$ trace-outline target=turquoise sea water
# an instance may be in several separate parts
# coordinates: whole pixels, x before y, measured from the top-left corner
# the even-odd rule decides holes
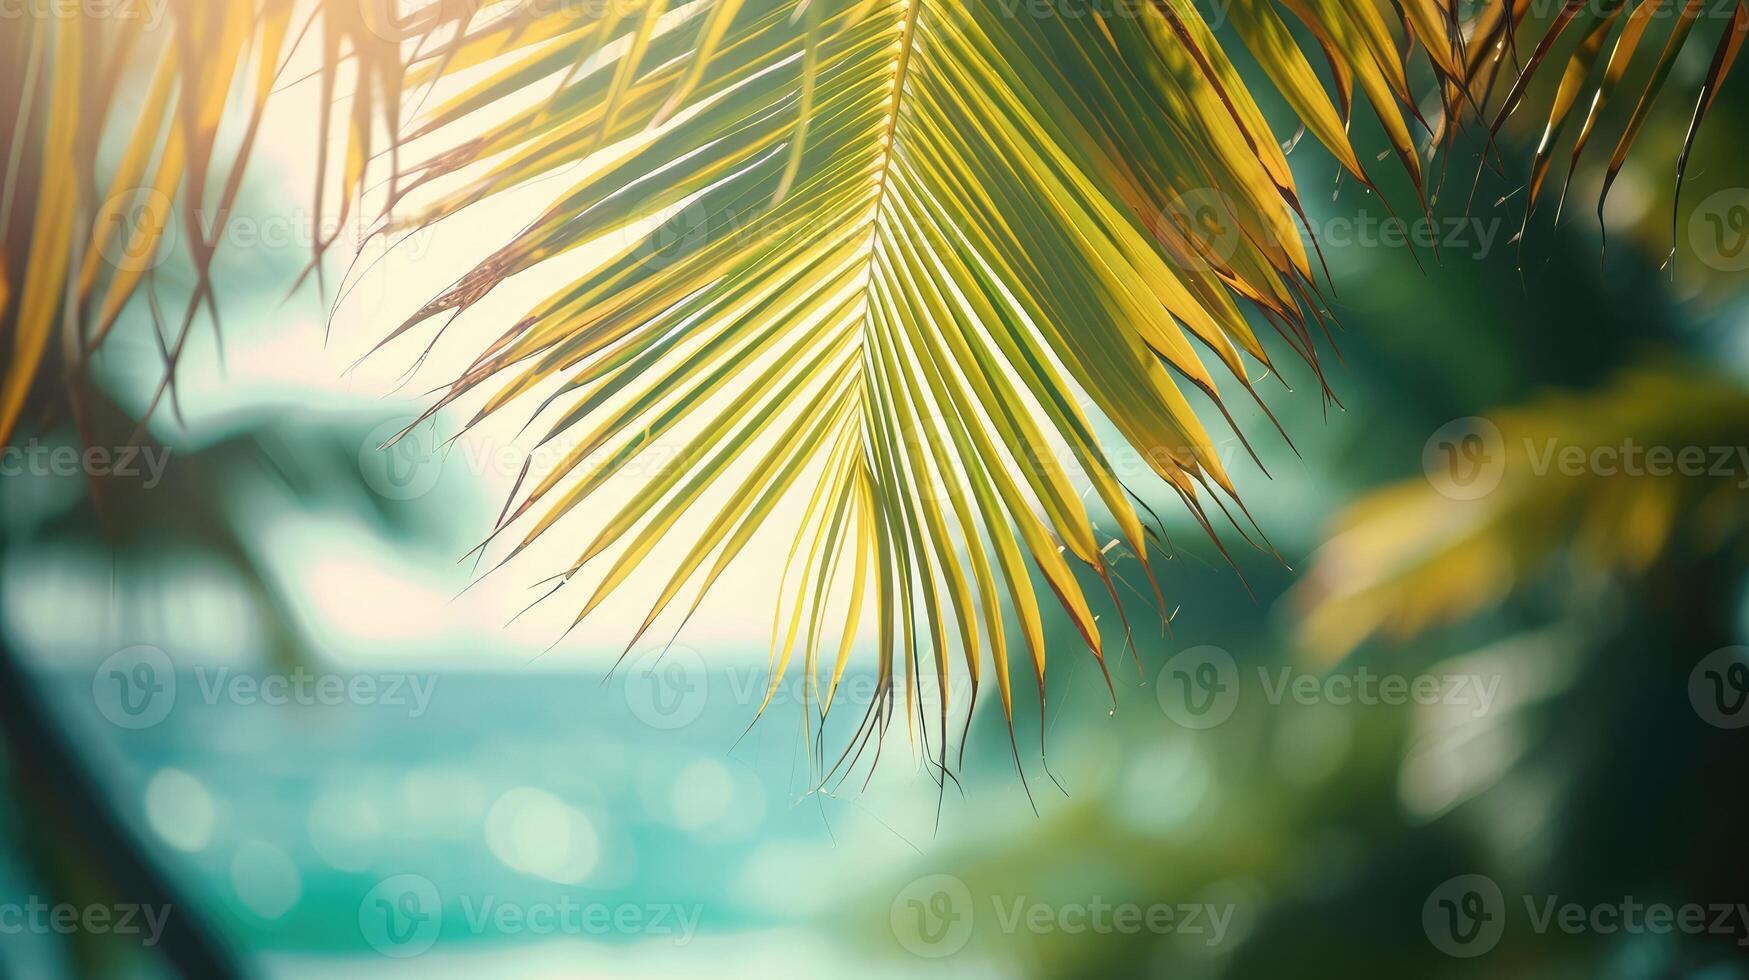
[[[175,699],[157,721],[133,730],[116,723],[103,672],[59,671],[45,677],[61,715],[124,814],[230,941],[271,972],[304,974],[328,966],[487,962],[573,976],[612,964],[611,972],[635,975],[734,951],[737,963],[778,955],[784,974],[854,961],[867,968],[905,962],[878,948],[810,946],[807,933],[822,920],[869,919],[867,933],[878,935],[887,903],[863,901],[938,844],[931,828],[936,789],[909,759],[888,755],[877,775],[907,788],[878,801],[858,797],[863,769],[831,800],[810,794],[809,758],[801,750],[799,688],[784,688],[763,720],[742,738],[764,689],[751,673],[677,675],[670,690],[647,674],[491,673],[468,671],[370,675],[370,702],[323,703],[313,676],[298,695],[295,675],[216,667],[163,677]],[[828,764],[861,706],[841,700],[826,742]],[[906,750],[901,718],[885,751]],[[844,687],[848,700],[869,691],[861,679]]]

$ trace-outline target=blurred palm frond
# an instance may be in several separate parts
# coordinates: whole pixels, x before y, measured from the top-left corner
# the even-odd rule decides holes
[[[1603,168],[1596,210],[1600,224],[1609,194],[1661,98],[1680,97],[1680,93],[1665,94],[1683,55],[1712,42],[1712,55],[1692,104],[1692,114],[1675,168],[1676,208],[1680,207],[1680,191],[1694,143],[1749,35],[1749,0],[1567,0],[1559,4],[1539,4],[1526,0],[1487,4],[1469,28],[1463,75],[1467,83],[1448,82],[1444,96],[1449,106],[1469,105],[1483,117],[1491,137],[1498,134],[1509,118],[1520,115],[1542,122],[1531,168],[1525,212],[1527,220],[1542,198],[1559,149],[1569,154],[1557,206],[1557,218],[1588,149],[1608,126],[1609,110],[1630,107]],[[1447,116],[1442,135],[1448,140],[1456,136],[1469,114],[1458,110]]]
[[[1690,365],[1665,364],[1630,370],[1600,392],[1553,394],[1530,406],[1501,409],[1461,426],[1477,450],[1464,464],[1485,470],[1471,493],[1439,469],[1445,449],[1430,445],[1428,477],[1404,482],[1364,497],[1341,514],[1296,591],[1303,640],[1317,655],[1334,660],[1373,635],[1397,641],[1477,614],[1557,568],[1584,580],[1643,571],[1674,546],[1710,553],[1740,539],[1749,520],[1744,504],[1749,468],[1749,389]]]
[[[368,160],[397,143],[405,77],[403,43],[415,24],[429,30],[462,14],[438,3],[408,24],[393,20],[391,0],[325,3],[310,9],[290,0],[171,0],[163,4],[122,4],[85,10],[38,5],[5,18],[0,29],[0,98],[13,108],[0,134],[4,179],[0,200],[0,334],[11,346],[0,379],[0,441],[10,440],[56,333],[66,380],[77,395],[84,368],[138,292],[152,290],[155,272],[172,245],[182,250],[197,280],[180,315],[164,320],[151,304],[164,375],[147,415],[173,394],[177,362],[202,313],[219,329],[220,299],[210,269],[237,200],[270,95],[285,83],[285,66],[299,44],[317,45],[323,120],[311,139],[318,167],[313,206],[319,215],[329,194],[340,204],[342,219],[358,194]],[[343,123],[345,135],[340,187],[328,188],[331,135]],[[309,270],[320,274],[322,255],[340,232],[317,238]],[[331,118],[343,95],[350,107],[341,123]],[[388,130],[391,145],[377,146],[379,125]],[[71,404],[83,427],[82,398]]]

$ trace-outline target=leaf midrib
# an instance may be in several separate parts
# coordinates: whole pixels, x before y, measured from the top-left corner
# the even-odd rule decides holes
[[[884,128],[881,136],[882,148],[879,169],[874,181],[868,245],[866,251],[862,300],[866,319],[884,213],[892,163],[897,151],[899,121],[915,44],[918,23],[925,0],[902,0],[905,12],[895,46],[898,50],[890,80],[892,90]]]

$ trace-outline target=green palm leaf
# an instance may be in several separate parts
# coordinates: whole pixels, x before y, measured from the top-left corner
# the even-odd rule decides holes
[[[1525,0],[1489,4],[1470,29],[1463,92],[1488,119],[1490,131],[1497,133],[1511,115],[1546,117],[1536,148],[1528,194],[1527,219],[1541,198],[1559,147],[1568,146],[1569,160],[1560,195],[1562,205],[1591,143],[1607,126],[1610,110],[1632,108],[1620,122],[1620,131],[1603,171],[1597,210],[1600,224],[1610,191],[1665,91],[1681,54],[1693,46],[1714,45],[1711,60],[1695,100],[1676,171],[1676,208],[1690,150],[1749,34],[1749,0],[1570,0],[1558,5],[1538,5]],[[1541,69],[1552,62],[1562,67],[1551,92]],[[1463,123],[1463,113],[1452,114],[1445,133],[1449,138]],[[1586,109],[1576,133],[1568,126],[1581,104]],[[1457,99],[1458,83],[1452,83],[1447,102]]]
[[[10,104],[0,260],[0,438],[9,439],[57,328],[73,379],[150,276],[130,264],[97,261],[119,233],[127,256],[146,254],[179,222],[199,283],[162,351],[170,393],[183,337],[219,307],[209,272],[218,239],[191,202],[234,200],[262,106],[295,44],[319,43],[326,105],[348,61],[354,86],[345,119],[324,118],[317,153],[326,160],[330,128],[345,129],[339,198],[351,205],[374,161],[384,159],[397,227],[424,227],[542,177],[567,182],[546,212],[390,335],[453,319],[518,274],[591,245],[609,254],[497,336],[431,411],[483,389],[486,415],[515,404],[574,448],[556,468],[531,474],[502,521],[509,559],[656,448],[680,450],[586,540],[563,578],[603,565],[585,615],[648,564],[663,583],[640,638],[665,613],[682,621],[769,524],[793,540],[774,629],[772,685],[799,668],[823,715],[866,616],[873,624],[883,685],[865,732],[890,719],[902,679],[909,718],[923,677],[993,675],[1005,713],[1014,710],[1008,656],[1023,649],[1042,699],[1046,660],[1040,591],[1047,588],[1103,664],[1107,647],[1084,588],[1115,594],[1120,555],[1152,581],[1151,558],[1162,545],[1132,506],[1130,462],[1170,485],[1212,536],[1204,508],[1237,500],[1196,404],[1225,416],[1224,400],[1276,367],[1251,324],[1266,322],[1315,373],[1319,298],[1283,145],[1190,0],[1042,5],[995,0],[642,0],[486,15],[465,0],[442,0],[397,23],[384,3],[323,3],[300,25],[288,0],[178,0],[161,30],[142,22],[10,19],[0,26]],[[1619,171],[1682,49],[1717,36],[1689,140],[1735,62],[1749,19],[1741,0],[1720,28],[1690,0],[1623,0],[1535,14],[1527,0],[1492,0],[1463,22],[1451,0],[1235,0],[1222,12],[1302,124],[1360,182],[1372,184],[1346,134],[1360,95],[1419,189],[1418,128],[1449,139],[1478,108],[1489,122],[1547,104],[1550,122],[1534,166],[1533,205],[1556,138],[1587,91],[1592,103],[1573,153],[1575,162],[1620,85],[1638,93],[1604,180]],[[215,134],[233,92],[250,108],[239,159],[215,167]],[[111,119],[115,88],[129,71],[150,76],[144,119]],[[1441,85],[1446,122],[1424,122],[1415,100],[1421,58]],[[99,174],[96,148],[112,128],[131,126],[119,164]],[[1535,73],[1573,44],[1558,90],[1545,92]],[[677,562],[649,560],[658,540],[693,535]],[[128,227],[103,218],[144,199],[148,213]],[[445,96],[404,128],[401,106]],[[1661,54],[1634,56],[1661,35]]]
[[[612,242],[612,256],[538,304],[472,365],[431,411],[490,384],[484,415],[522,401],[536,406],[546,439],[574,447],[549,473],[533,474],[505,519],[508,561],[655,446],[679,450],[580,550],[565,579],[608,561],[578,619],[617,593],[663,536],[696,526],[684,559],[656,571],[662,587],[643,629],[667,611],[683,619],[744,549],[792,492],[811,498],[797,524],[774,629],[772,687],[800,668],[823,715],[866,612],[876,633],[883,681],[872,713],[889,719],[900,690],[914,711],[920,674],[945,693],[962,670],[975,697],[987,664],[1005,713],[1013,711],[1009,656],[1023,655],[1042,699],[1047,661],[1039,586],[1049,590],[1103,666],[1108,646],[1083,589],[1115,593],[1115,555],[1132,556],[1148,579],[1157,542],[1137,514],[1113,456],[1138,461],[1176,490],[1212,535],[1204,504],[1234,492],[1186,387],[1217,408],[1272,363],[1240,308],[1254,308],[1310,363],[1313,272],[1296,223],[1297,197],[1283,151],[1219,45],[1187,2],[1164,2],[1118,15],[1035,16],[1024,6],[915,0],[767,2],[642,5],[566,25],[484,26],[432,56],[449,70],[490,60],[496,70],[437,107],[415,135],[451,147],[410,170],[408,190],[480,166],[486,172],[407,220],[422,225],[568,165],[589,161],[549,209],[395,332],[460,314],[511,277],[590,242]],[[1305,11],[1348,62],[1414,163],[1396,96],[1407,91],[1381,14],[1329,3]],[[1282,53],[1277,74],[1314,131],[1359,172],[1340,118],[1267,3],[1241,9],[1247,33]],[[474,108],[540,85],[552,93],[483,133],[468,124]],[[1120,449],[1101,442],[1101,421],[1121,435]],[[577,51],[617,51],[578,66]],[[1070,473],[1086,473],[1091,508]],[[941,696],[939,724],[960,707]]]

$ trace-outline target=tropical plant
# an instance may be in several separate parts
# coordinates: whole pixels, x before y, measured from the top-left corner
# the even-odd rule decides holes
[[[1749,443],[1749,395],[1739,383],[1684,362],[1634,368],[1599,392],[1551,394],[1532,406],[1503,408],[1458,424],[1450,439],[1437,436],[1429,448],[1429,479],[1412,479],[1372,493],[1347,508],[1299,586],[1303,641],[1327,660],[1342,656],[1373,636],[1400,641],[1490,609],[1509,595],[1562,571],[1583,586],[1599,586],[1614,576],[1638,576],[1677,546],[1704,557],[1740,548],[1748,517],[1740,502],[1748,467],[1741,447]],[[1441,467],[1449,464],[1466,470],[1462,486]]]
[[[489,11],[445,0],[398,20],[384,3],[176,0],[163,28],[126,18],[6,21],[4,86],[16,114],[7,139],[0,296],[11,351],[0,385],[0,438],[14,432],[55,333],[71,386],[134,296],[153,300],[152,260],[174,227],[199,277],[182,313],[159,325],[165,396],[189,331],[219,317],[208,204],[228,209],[287,52],[315,32],[325,108],[351,79],[339,197],[350,208],[375,167],[388,186],[383,231],[428,227],[544,176],[568,181],[548,209],[392,332],[389,339],[454,320],[511,277],[594,243],[609,255],[494,337],[431,411],[492,385],[476,418],[518,403],[574,448],[506,508],[507,561],[653,447],[679,446],[561,573],[563,583],[617,547],[582,614],[604,602],[676,528],[699,527],[645,622],[711,587],[793,492],[809,498],[795,532],[774,625],[772,689],[798,658],[823,716],[869,606],[883,683],[857,744],[892,720],[902,673],[909,719],[926,676],[939,688],[940,766],[946,766],[950,661],[961,658],[975,694],[986,658],[1010,718],[1010,632],[1017,633],[1043,700],[1046,660],[1035,570],[1103,666],[1106,647],[1082,578],[1113,595],[1120,555],[1153,580],[1149,555],[1166,544],[1139,516],[1123,477],[1131,460],[1172,487],[1212,537],[1206,502],[1244,512],[1201,416],[1228,415],[1217,373],[1246,390],[1281,369],[1251,325],[1267,322],[1323,385],[1314,333],[1326,321],[1300,197],[1280,138],[1202,14],[1188,0],[1044,5],[934,0],[647,0]],[[1683,51],[1703,35],[1718,38],[1693,118],[1699,128],[1749,29],[1749,5],[1691,0],[1484,2],[1473,16],[1452,0],[1237,0],[1220,11],[1303,126],[1363,185],[1376,186],[1347,135],[1359,91],[1423,200],[1430,152],[1479,117],[1491,132],[1533,103],[1550,106],[1531,199],[1574,105],[1591,92],[1575,165],[1608,106],[1639,92],[1605,170],[1607,192]],[[223,109],[233,92],[248,106],[237,150],[218,165]],[[113,109],[135,71],[151,76],[138,117]],[[1538,68],[1573,45],[1554,93]],[[1085,505],[1070,472],[1083,472],[1099,507]],[[1444,117],[1422,110],[1417,91],[1435,92]],[[123,149],[107,167],[99,151],[114,138]],[[431,107],[403,126],[403,102]],[[315,152],[329,157],[327,116]]]

